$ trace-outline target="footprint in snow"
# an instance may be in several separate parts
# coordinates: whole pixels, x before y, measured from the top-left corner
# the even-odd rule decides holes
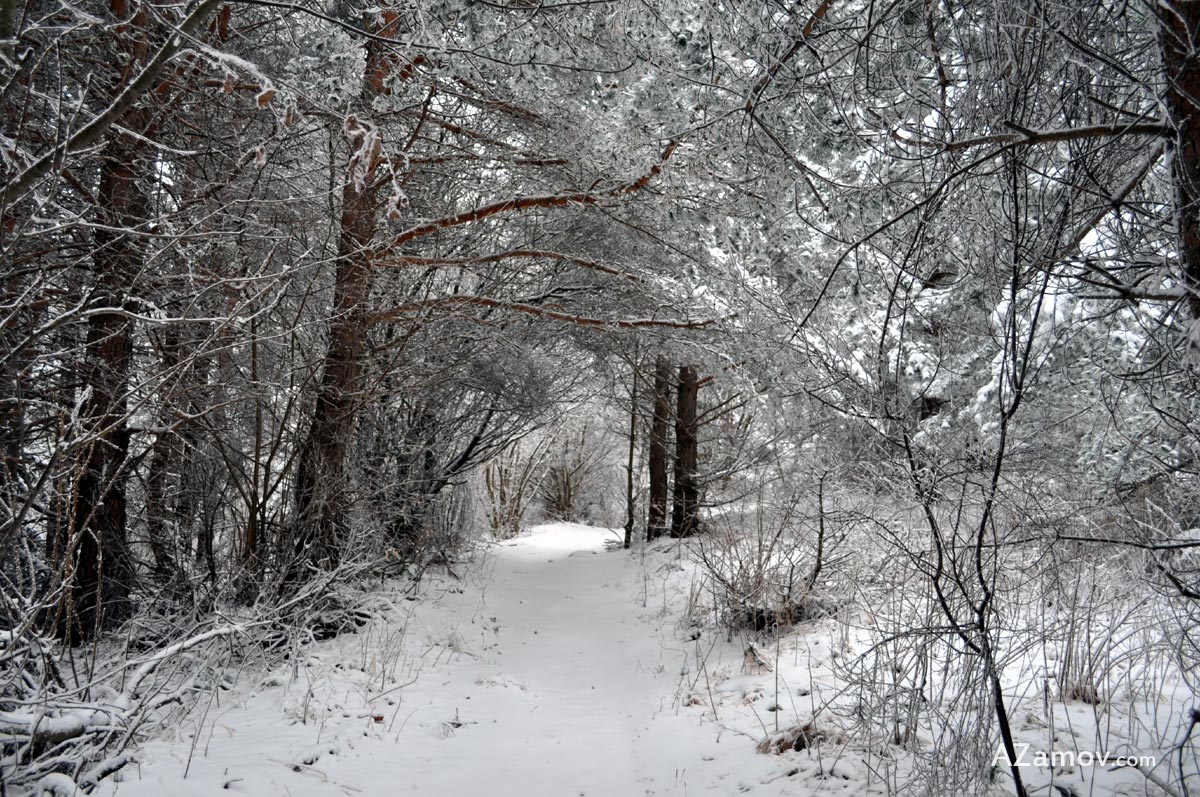
[[[301,751],[292,763],[291,768],[295,771],[300,772],[305,766],[311,766],[326,755],[337,755],[340,750],[340,746],[335,742],[314,745]]]

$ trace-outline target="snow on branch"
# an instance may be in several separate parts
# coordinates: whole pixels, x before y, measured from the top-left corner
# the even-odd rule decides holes
[[[373,314],[371,318],[372,323],[388,322],[431,308],[462,305],[487,308],[504,309],[546,319],[565,322],[578,326],[607,329],[660,328],[685,329],[701,329],[716,323],[718,319],[704,319],[695,321],[660,319],[604,319],[585,316],[525,303],[508,301],[490,297],[474,295],[453,295],[409,303]]]
[[[66,157],[95,143],[132,108],[135,102],[154,85],[159,74],[166,65],[182,48],[183,40],[198,28],[208,14],[226,0],[202,0],[182,22],[136,77],[128,83],[106,109],[31,164],[20,174],[0,189],[0,206],[7,205],[19,198],[56,167],[61,168]]]
[[[465,212],[422,223],[396,235],[387,246],[388,250],[396,249],[412,241],[441,230],[476,222],[495,215],[528,209],[597,204],[603,199],[617,197],[638,192],[646,187],[661,171],[676,149],[678,142],[673,140],[665,149],[658,162],[648,172],[632,182],[601,190],[539,196],[519,197],[477,207]]]
[[[91,733],[104,733],[125,728],[131,715],[138,709],[136,692],[147,677],[163,662],[181,653],[215,639],[241,632],[245,628],[237,623],[211,629],[163,648],[139,663],[120,694],[103,703],[62,704],[48,709],[44,704],[33,710],[12,710],[0,711],[0,733],[10,736],[27,738],[34,744],[59,744]]]
[[[1027,129],[1012,122],[1004,122],[1013,132],[991,134],[952,142],[923,142],[930,146],[935,146],[947,152],[951,152],[995,144],[1039,144],[1128,135],[1145,135],[1165,137],[1173,134],[1172,129],[1166,122],[1157,122],[1108,124],[1071,128],[1040,130]],[[910,139],[904,143],[913,143]]]
[[[112,715],[101,708],[69,710],[62,713],[4,711],[0,713],[0,733],[10,736],[25,737],[35,744],[57,744],[90,733],[108,731],[121,726],[113,722]]]
[[[547,250],[515,249],[509,251],[474,257],[458,258],[438,258],[411,256],[400,256],[394,261],[399,265],[411,265],[436,267],[443,266],[460,266],[481,265],[498,262],[504,260],[521,258],[555,260],[618,277],[627,281],[637,283],[643,282],[643,278],[635,274],[571,255]]]
[[[245,628],[239,624],[231,624],[211,629],[168,646],[158,651],[139,664],[127,683],[116,704],[121,708],[127,708],[131,705],[137,689],[149,674],[164,660],[214,639],[242,632]]]
[[[822,0],[798,34],[784,53],[779,56],[768,68],[751,89],[743,110],[749,114],[753,114],[760,98],[763,93],[778,73],[802,47],[806,45],[808,39],[812,34],[816,26],[826,15],[833,4],[831,0]]]

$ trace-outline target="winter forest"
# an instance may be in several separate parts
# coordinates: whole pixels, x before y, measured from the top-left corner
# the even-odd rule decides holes
[[[1200,796],[1200,3],[1195,0],[204,0],[0,0],[0,795],[686,794]]]

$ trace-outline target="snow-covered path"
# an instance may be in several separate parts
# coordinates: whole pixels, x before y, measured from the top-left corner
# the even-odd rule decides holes
[[[480,600],[478,621],[495,641],[479,665],[458,667],[440,685],[445,694],[461,696],[455,710],[467,725],[455,731],[458,743],[440,745],[436,755],[410,762],[404,775],[421,794],[642,794],[652,789],[666,745],[647,733],[654,719],[668,709],[685,652],[665,649],[650,625],[634,621],[635,596],[627,577],[626,555],[604,551],[603,542],[614,538],[603,530],[557,525],[501,547],[492,563],[490,580]]]
[[[762,793],[789,792],[782,759],[756,755],[748,730],[758,725],[756,695],[748,697],[740,660],[730,646],[686,638],[677,621],[687,586],[669,555],[646,561],[611,546],[616,536],[608,530],[556,523],[492,548],[461,581],[447,578],[425,588],[423,600],[408,604],[396,593],[390,620],[316,646],[300,661],[252,685],[220,694],[212,708],[178,729],[178,738],[151,741],[119,783],[104,784],[100,793],[198,795],[227,791],[260,794],[562,795],[729,794],[752,790]],[[697,693],[716,699],[720,710],[715,719],[710,700],[695,699]]]

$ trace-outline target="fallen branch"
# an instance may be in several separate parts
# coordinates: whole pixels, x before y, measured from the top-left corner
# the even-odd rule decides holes
[[[130,706],[137,689],[145,678],[164,660],[216,638],[220,638],[245,631],[245,627],[240,624],[232,624],[213,629],[181,641],[162,649],[141,663],[130,678],[117,702],[118,707],[126,709]]]

